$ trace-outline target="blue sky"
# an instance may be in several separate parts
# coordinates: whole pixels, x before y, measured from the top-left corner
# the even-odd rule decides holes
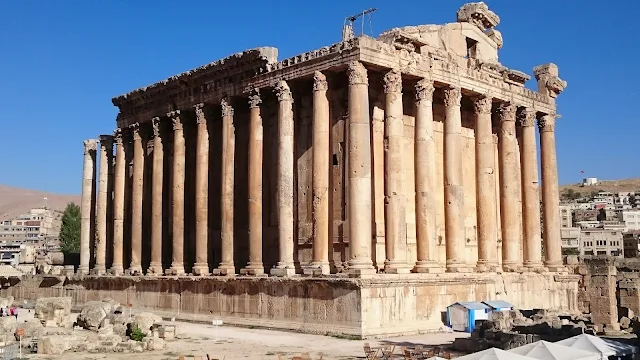
[[[239,51],[260,46],[278,46],[281,59],[339,41],[344,17],[370,7],[378,7],[370,26],[375,36],[384,30],[399,26],[454,22],[456,11],[464,1],[442,0],[259,1],[95,0],[0,0],[0,130],[0,184],[65,193],[80,193],[83,139],[114,131],[117,110],[109,101],[112,97]],[[617,0],[605,2],[573,0],[535,1],[487,0],[489,7],[501,17],[500,30],[505,41],[499,58],[504,65],[532,74],[533,66],[552,61],[559,66],[560,76],[570,84],[558,100],[558,111],[562,116],[556,128],[560,183],[576,182],[584,175],[610,179],[640,176],[637,164],[638,112],[633,108],[640,100],[640,71],[637,65],[640,33],[628,14],[640,14],[640,2]],[[535,89],[535,79],[527,86]]]

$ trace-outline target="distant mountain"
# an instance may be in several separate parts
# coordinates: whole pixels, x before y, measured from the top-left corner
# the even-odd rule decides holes
[[[0,220],[11,219],[21,214],[28,213],[31,208],[42,208],[45,204],[45,198],[47,198],[46,203],[48,207],[54,210],[63,211],[66,206],[69,202],[74,202],[80,206],[80,195],[68,195],[48,193],[42,191],[32,190],[0,185]]]
[[[579,184],[569,184],[560,186],[560,192],[562,198],[563,191],[564,192],[570,189],[583,195],[586,196],[599,191],[605,191],[613,193],[624,192],[640,192],[640,178],[631,178],[633,179],[609,180],[600,180],[599,184],[588,186],[582,186]]]

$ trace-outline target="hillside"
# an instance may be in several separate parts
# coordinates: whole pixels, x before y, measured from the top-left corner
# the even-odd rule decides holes
[[[582,197],[598,191],[605,191],[613,193],[622,192],[640,192],[640,178],[632,178],[634,179],[610,180],[605,180],[596,185],[583,187],[577,184],[565,185],[560,186],[560,194],[570,189],[581,194]]]
[[[69,202],[74,202],[79,205],[80,203],[80,195],[66,195],[56,194],[33,190],[24,189],[0,185],[0,220],[10,219],[24,213],[28,213],[31,208],[43,207],[45,203],[45,196],[48,200],[48,207],[54,210],[63,211],[66,206]]]

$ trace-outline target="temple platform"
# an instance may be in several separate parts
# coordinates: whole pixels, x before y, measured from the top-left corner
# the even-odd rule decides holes
[[[447,306],[457,301],[506,300],[519,309],[550,308],[577,311],[577,300],[579,276],[549,273],[478,273],[458,274],[435,274],[373,275],[367,278],[342,278],[335,276],[319,278],[303,277],[278,278],[272,277],[216,277],[84,276],[80,275],[60,276],[37,276],[21,278],[2,278],[0,294],[4,297],[12,296],[17,300],[35,300],[41,297],[72,296],[74,306],[78,307],[89,301],[111,298],[126,306],[130,304],[136,313],[144,310],[183,320],[207,322],[216,319],[223,320],[225,324],[260,327],[330,335],[347,335],[359,338],[372,338],[440,331]]]

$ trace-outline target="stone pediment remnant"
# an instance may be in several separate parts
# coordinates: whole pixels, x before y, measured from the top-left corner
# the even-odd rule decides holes
[[[499,31],[492,28],[485,32],[485,35],[490,39],[496,43],[498,49],[501,49],[503,46],[503,41],[501,33]]]
[[[539,85],[539,92],[553,99],[555,99],[567,86],[567,82],[559,78],[558,66],[552,62],[547,64],[541,65],[534,67],[534,75]]]
[[[470,23],[480,28],[483,32],[488,29],[492,29],[500,23],[500,19],[494,12],[490,11],[487,5],[483,2],[466,3],[457,11],[457,21]]]

